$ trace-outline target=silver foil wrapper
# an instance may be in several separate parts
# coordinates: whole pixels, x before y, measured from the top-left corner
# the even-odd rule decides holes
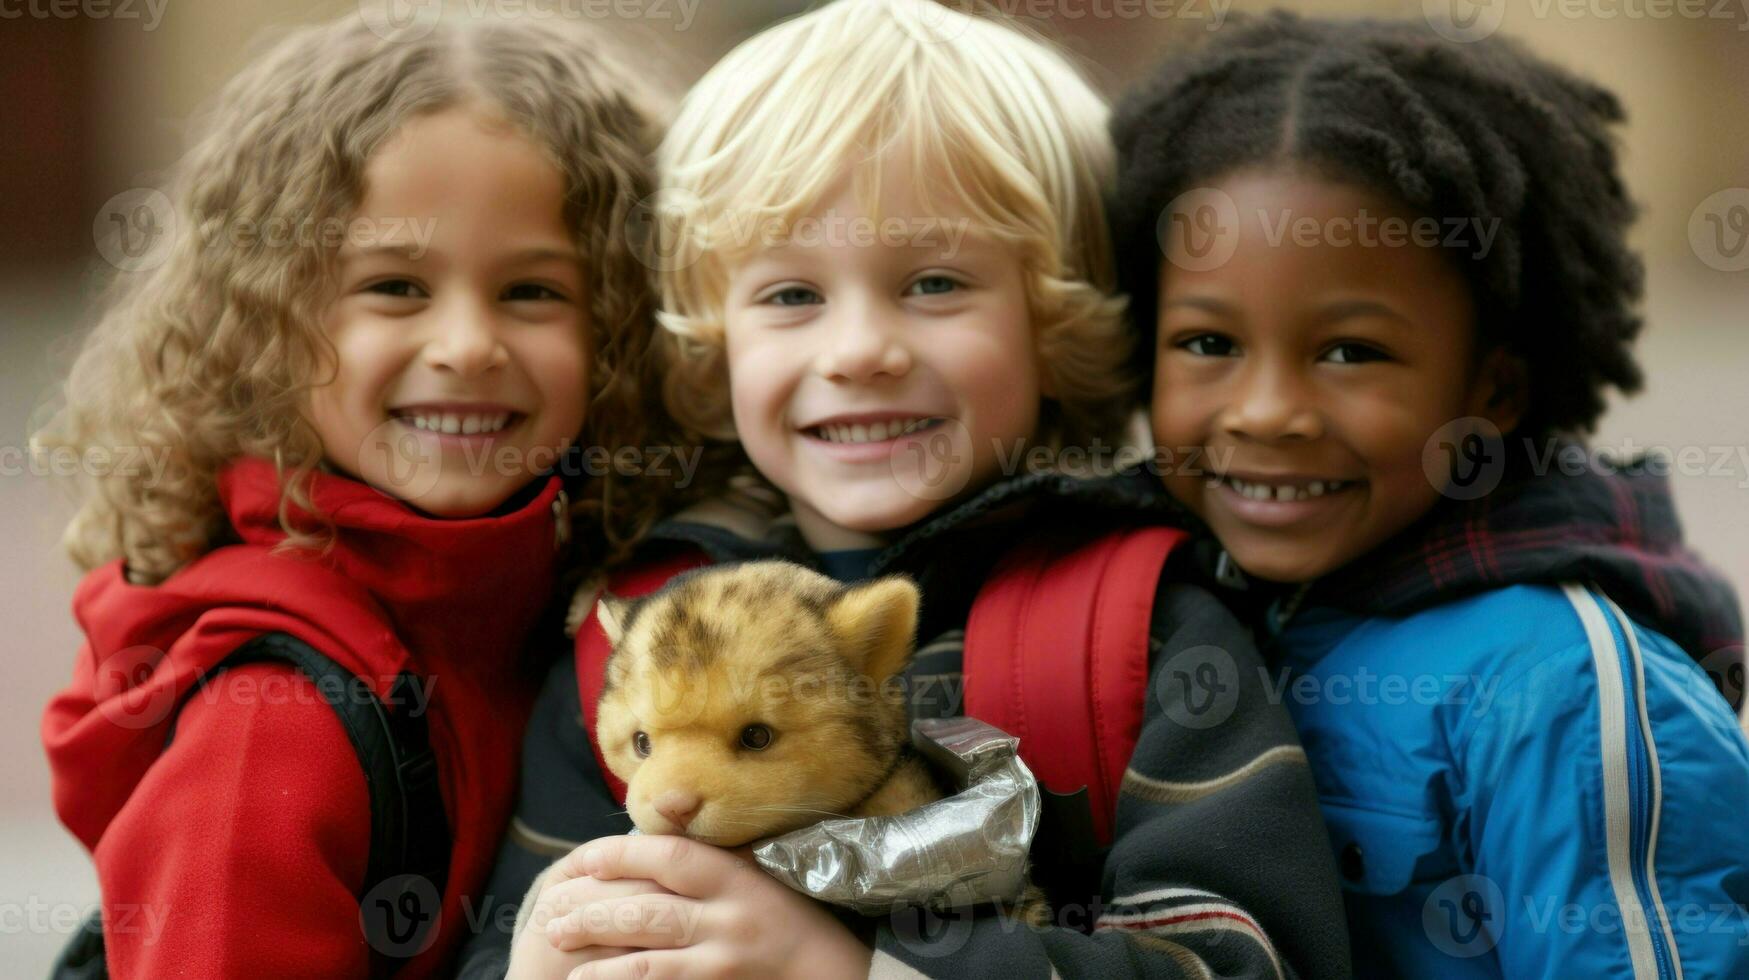
[[[1024,889],[1029,850],[1040,820],[1040,798],[1036,779],[1017,755],[1018,739],[973,718],[917,719],[910,730],[914,747],[941,774],[946,774],[959,789],[954,795],[896,816],[831,819],[760,843],[752,852],[757,863],[776,878],[804,894],[869,915],[886,914],[896,907],[917,906],[945,909],[1016,899]]]

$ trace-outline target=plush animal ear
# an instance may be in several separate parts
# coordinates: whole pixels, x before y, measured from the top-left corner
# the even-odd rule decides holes
[[[630,604],[629,600],[619,598],[603,592],[598,599],[596,607],[597,618],[611,644],[617,647],[621,641],[624,631],[625,615]]]
[[[848,641],[848,646],[858,658],[857,666],[874,681],[881,682],[903,670],[911,658],[920,601],[919,589],[908,579],[901,576],[890,576],[846,589],[828,610],[828,618],[836,632]]]

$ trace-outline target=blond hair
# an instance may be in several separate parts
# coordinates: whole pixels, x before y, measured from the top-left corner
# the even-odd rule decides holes
[[[162,478],[121,473],[87,476],[81,507],[63,539],[75,562],[88,569],[121,556],[134,581],[155,582],[226,539],[231,531],[217,496],[217,474],[230,460],[247,455],[278,460],[282,471],[281,522],[294,544],[320,543],[323,532],[290,526],[292,507],[308,508],[306,478],[321,463],[321,442],[299,409],[333,354],[320,333],[322,307],[332,287],[333,247],[261,248],[213,232],[230,221],[318,223],[346,219],[362,199],[365,168],[374,150],[411,117],[475,103],[500,113],[546,152],[565,179],[565,213],[584,270],[592,363],[584,444],[637,446],[663,435],[651,347],[654,303],[649,271],[625,234],[633,204],[653,191],[651,159],[659,135],[637,87],[595,34],[573,22],[447,18],[390,29],[355,16],[290,32],[233,79],[220,94],[201,137],[179,163],[169,193],[180,229],[160,266],[119,278],[65,385],[65,405],[36,442],[49,447],[123,447],[167,456]],[[611,474],[587,483],[574,510],[585,541],[621,551],[665,506],[655,482],[632,494]]]
[[[734,229],[792,223],[819,205],[823,194],[850,172],[863,202],[878,201],[883,162],[896,147],[926,210],[955,204],[983,229],[1016,246],[1022,258],[1036,346],[1049,399],[1041,416],[1040,439],[1070,445],[1101,437],[1117,444],[1134,389],[1122,300],[1111,295],[1116,281],[1103,204],[1114,177],[1114,152],[1106,131],[1107,105],[1050,45],[992,17],[968,15],[928,0],[839,0],[750,38],[717,63],[684,99],[658,155],[660,320],[670,365],[663,393],[672,414],[697,430],[732,439],[723,338],[726,269],[757,244]]]

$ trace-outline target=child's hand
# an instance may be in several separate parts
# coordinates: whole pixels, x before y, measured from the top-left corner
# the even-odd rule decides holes
[[[513,939],[507,980],[561,980],[581,965],[632,951],[628,948],[597,945],[571,950],[560,949],[549,937],[546,924],[557,916],[598,903],[640,895],[671,894],[654,882],[635,878],[607,881],[559,872],[557,863],[542,874],[540,881],[531,892],[531,903],[526,921]]]
[[[570,980],[650,980],[697,976],[826,978],[867,976],[872,952],[819,904],[776,881],[741,854],[672,835],[600,838],[574,851],[548,872],[556,878],[584,875],[603,885],[644,878],[667,890],[629,893],[604,900],[597,906],[577,908],[553,920],[548,933],[557,949],[568,951],[601,947],[638,947],[635,952],[589,963],[573,971]]]

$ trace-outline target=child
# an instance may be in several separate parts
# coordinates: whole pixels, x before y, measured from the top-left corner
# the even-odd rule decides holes
[[[733,434],[789,513],[765,522],[750,495],[684,513],[651,531],[638,566],[608,585],[613,596],[639,595],[698,563],[784,557],[849,582],[898,571],[915,579],[924,597],[908,697],[913,716],[958,716],[979,686],[973,663],[990,582],[1007,575],[1009,554],[1062,542],[1071,558],[1110,531],[1161,519],[1163,495],[1147,474],[1097,479],[1014,469],[1035,448],[1117,446],[1131,395],[1102,207],[1112,165],[1103,104],[1057,53],[1012,28],[917,0],[841,0],[760,34],[728,55],[688,95],[659,156],[666,204],[676,201],[662,251],[663,324],[678,341],[667,392],[694,429]],[[491,928],[464,954],[464,976],[557,977],[584,963],[582,975],[933,976],[1344,976],[1348,970],[1329,856],[1303,844],[1323,833],[1288,715],[1266,701],[1255,649],[1224,608],[1156,563],[1141,576],[1135,664],[1133,748],[1108,742],[1123,783],[1108,856],[1090,829],[1044,828],[1034,846],[1034,874],[1050,883],[1057,925],[1038,931],[988,913],[931,925],[913,911],[848,923],[722,849],[676,836],[615,837],[631,828],[590,737],[605,644],[594,616],[581,623],[578,662],[555,669],[529,728],[520,807],[488,890],[495,901],[516,904],[557,855],[522,932]],[[1191,717],[1172,667],[1227,666],[1220,717]],[[1066,618],[1110,611],[1086,606],[1026,620],[1029,636],[1081,657]],[[1046,716],[1020,743],[1030,761],[1085,730],[1055,731]],[[1037,569],[1059,581],[1063,562]]]
[[[1374,976],[1741,976],[1749,974],[1749,870],[1733,828],[1749,808],[1749,751],[1728,705],[1694,661],[1725,671],[1742,660],[1741,631],[1732,590],[1683,548],[1665,483],[1642,473],[1603,474],[1571,463],[1610,386],[1631,392],[1640,380],[1631,352],[1642,269],[1623,239],[1630,214],[1608,129],[1622,117],[1616,99],[1502,41],[1447,45],[1415,25],[1272,17],[1221,32],[1201,50],[1169,61],[1124,101],[1112,126],[1121,153],[1116,237],[1152,372],[1152,430],[1161,453],[1196,450],[1212,468],[1164,475],[1170,492],[1205,520],[1254,593],[1276,596],[1263,619],[1283,662],[1278,682],[1305,740],[1345,885],[1357,965]]]
[[[649,193],[653,130],[631,96],[629,78],[589,35],[548,24],[450,20],[380,37],[357,16],[290,34],[226,87],[204,137],[182,163],[174,195],[179,236],[162,265],[127,281],[75,364],[58,442],[76,447],[137,446],[171,460],[163,482],[119,472],[100,480],[67,534],[73,556],[90,571],[73,604],[88,638],[69,686],[49,704],[43,726],[61,819],[93,851],[103,896],[102,934],[88,933],[61,964],[131,976],[359,978],[395,966],[407,978],[442,974],[466,925],[463,897],[480,886],[510,810],[519,734],[537,686],[518,654],[553,595],[558,560],[573,519],[554,463],[572,444],[643,445],[648,425],[637,382],[654,297],[622,233],[632,202]],[[576,486],[591,558],[635,533],[661,499],[617,494],[598,479]],[[394,712],[387,730],[372,715],[382,702]]]

